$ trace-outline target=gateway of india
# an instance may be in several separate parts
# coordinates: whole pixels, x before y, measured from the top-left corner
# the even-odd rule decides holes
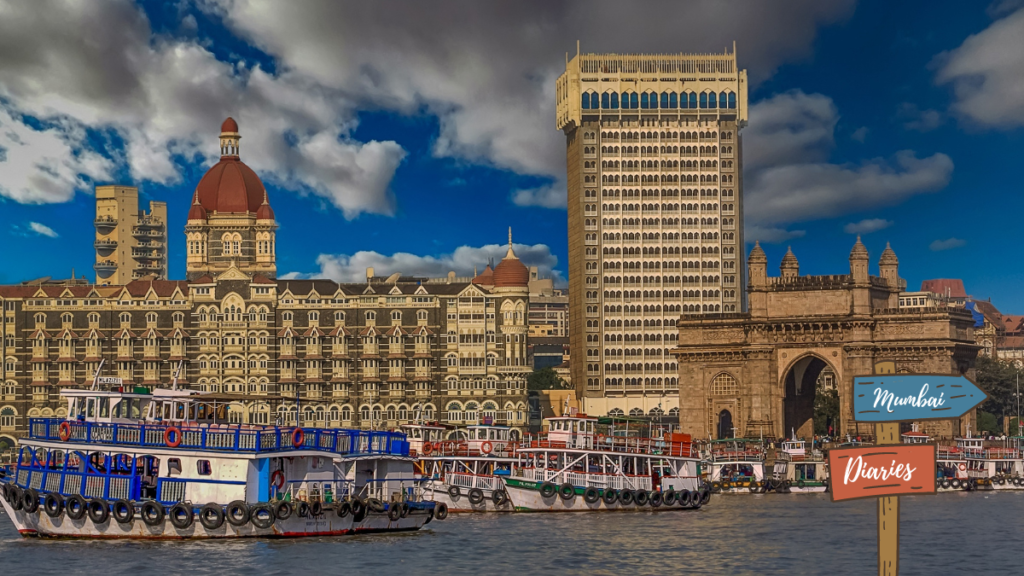
[[[974,376],[974,362],[980,347],[975,344],[972,315],[966,310],[949,308],[899,309],[897,300],[907,284],[898,274],[898,259],[888,244],[879,261],[879,276],[869,275],[869,253],[858,237],[849,257],[849,275],[801,276],[797,259],[790,249],[782,260],[779,277],[768,277],[766,254],[756,243],[749,256],[748,312],[681,316],[678,345],[673,351],[680,370],[680,423],[682,431],[704,438],[748,437],[755,438],[811,437],[814,433],[814,407],[818,379],[825,373],[839,395],[839,416],[833,427],[834,434],[872,436],[873,425],[853,422],[852,393],[854,376],[871,375],[877,362],[894,363],[896,373],[920,373]],[[918,423],[918,429],[934,437],[948,437],[976,430],[973,410],[962,418]]]

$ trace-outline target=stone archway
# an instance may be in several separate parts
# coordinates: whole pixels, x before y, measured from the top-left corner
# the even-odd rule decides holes
[[[796,360],[786,372],[783,378],[783,419],[784,427],[782,431],[782,437],[811,439],[814,434],[814,423],[816,392],[817,382],[823,371],[827,369],[835,371],[829,363],[816,355],[808,354]]]
[[[717,431],[718,432],[717,439],[723,439],[732,438],[734,437],[733,424],[733,418],[731,412],[726,409],[722,409],[718,416]]]

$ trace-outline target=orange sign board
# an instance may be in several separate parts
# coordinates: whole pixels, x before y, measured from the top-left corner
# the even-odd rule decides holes
[[[833,449],[829,451],[830,485],[833,501],[907,494],[934,494],[936,490],[935,484],[936,464],[936,446],[932,444],[897,445],[889,445]]]

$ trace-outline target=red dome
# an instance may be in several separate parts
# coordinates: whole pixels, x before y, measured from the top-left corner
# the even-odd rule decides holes
[[[229,117],[222,123],[221,130],[222,133],[238,133],[238,126],[236,122],[233,118]]]
[[[199,202],[207,212],[236,213],[254,213],[258,211],[266,196],[264,186],[256,173],[235,157],[223,157],[219,162],[209,169],[200,181],[196,189]]]
[[[529,283],[530,273],[528,268],[512,254],[510,249],[509,254],[494,268],[493,277],[495,287],[527,287]]]
[[[494,274],[492,268],[488,264],[484,271],[472,279],[472,283],[475,284],[487,286],[494,286]]]
[[[272,209],[267,203],[263,203],[259,208],[256,213],[257,220],[274,220],[275,217]]]
[[[190,209],[187,220],[207,220],[207,213],[201,204],[193,204]]]

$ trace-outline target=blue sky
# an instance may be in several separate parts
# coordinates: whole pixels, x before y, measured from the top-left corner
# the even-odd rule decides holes
[[[974,297],[989,298],[1005,313],[1024,312],[1023,272],[1014,266],[1022,201],[1015,176],[1024,130],[1024,8],[1019,1],[981,2],[668,2],[648,5],[664,18],[621,15],[621,3],[327,2],[284,3],[235,0],[137,4],[125,2],[0,2],[0,228],[7,243],[0,283],[75,273],[93,278],[93,184],[138,184],[144,197],[169,203],[172,277],[184,276],[183,225],[193,189],[216,155],[218,127],[225,115],[237,118],[242,134],[242,159],[263,177],[281,227],[277,244],[279,272],[354,280],[366,268],[424,274],[465,273],[502,254],[508,225],[523,259],[560,278],[566,269],[566,215],[564,207],[564,138],[554,127],[554,83],[578,37],[585,51],[720,51],[736,40],[740,64],[751,73],[751,123],[744,134],[747,239],[761,239],[773,268],[791,245],[805,274],[842,273],[857,230],[875,259],[889,240],[913,289],[925,278],[961,277]],[[681,35],[679,22],[706,23]]]

